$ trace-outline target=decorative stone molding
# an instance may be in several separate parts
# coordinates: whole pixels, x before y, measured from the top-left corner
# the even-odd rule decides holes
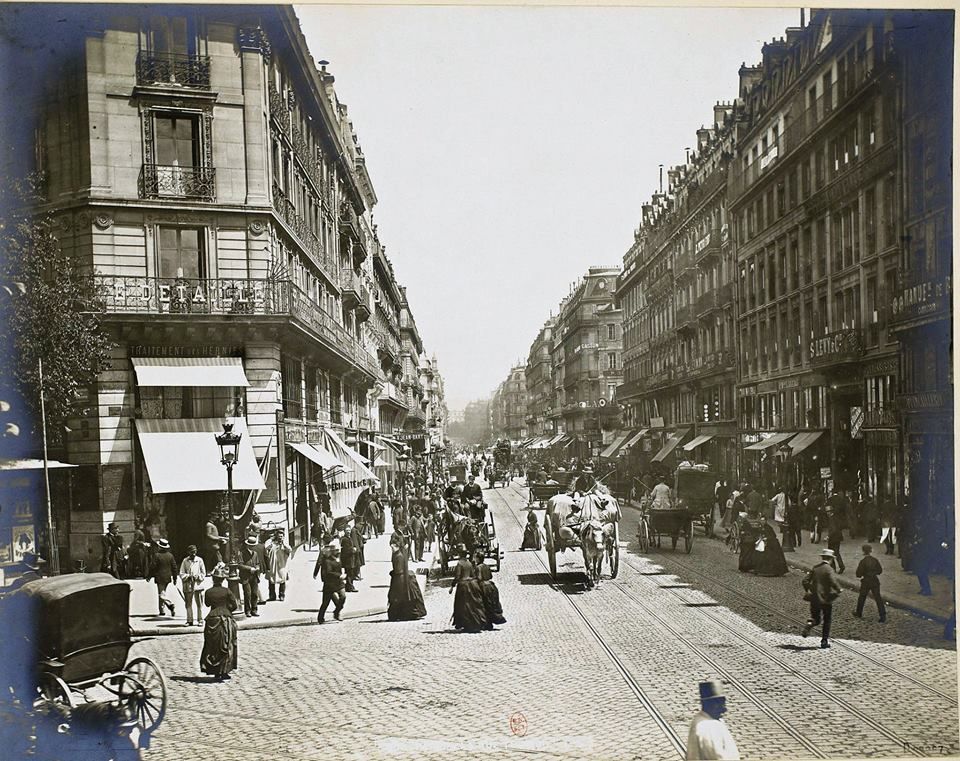
[[[114,222],[113,218],[110,215],[103,213],[97,215],[93,218],[93,222],[96,227],[101,230],[106,230],[112,226]]]
[[[248,228],[251,235],[258,236],[262,235],[267,229],[267,223],[263,220],[256,219],[249,222]]]
[[[272,49],[266,34],[262,27],[242,26],[238,28],[238,46],[241,51],[247,50],[259,52],[269,62],[272,55]]]

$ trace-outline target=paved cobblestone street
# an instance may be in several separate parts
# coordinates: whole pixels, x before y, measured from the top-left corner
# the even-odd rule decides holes
[[[169,711],[144,758],[173,759],[200,753],[223,759],[442,758],[504,757],[662,759],[681,758],[690,719],[697,709],[697,681],[714,676],[727,682],[729,712],[727,719],[744,758],[893,757],[958,754],[955,649],[940,640],[941,626],[893,609],[886,624],[851,617],[855,596],[845,591],[836,607],[834,648],[823,652],[797,633],[805,616],[798,571],[773,579],[738,574],[735,556],[716,541],[699,539],[689,555],[664,550],[642,557],[633,541],[636,511],[624,510],[620,575],[589,592],[583,589],[579,551],[559,556],[560,579],[551,585],[542,553],[513,551],[520,545],[526,490],[516,484],[486,493],[506,556],[497,580],[508,623],[492,633],[460,634],[449,626],[452,603],[447,580],[431,581],[425,594],[429,617],[423,621],[395,623],[378,616],[325,625],[240,632],[240,667],[229,682],[214,684],[199,674],[200,635],[164,637],[139,643],[133,652],[157,658],[168,676]]]

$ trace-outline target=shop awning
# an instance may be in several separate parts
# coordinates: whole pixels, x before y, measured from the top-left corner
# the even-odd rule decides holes
[[[369,447],[378,452],[386,449],[385,446],[372,441],[365,441],[364,443]]]
[[[691,451],[703,444],[712,439],[714,435],[699,435],[683,446],[684,451]]]
[[[325,471],[336,469],[340,469],[347,470],[343,464],[333,455],[325,449],[321,447],[316,447],[310,444],[302,443],[287,443],[290,447],[321,467]]]
[[[630,432],[628,431],[616,436],[610,444],[601,452],[600,457],[606,459],[612,459],[630,436]]]
[[[549,441],[545,443],[544,448],[550,448],[559,445],[563,440],[568,437],[564,434],[558,434],[553,436]]]
[[[186,358],[182,357],[131,357],[139,386],[145,387],[168,386],[203,387],[248,387],[249,383],[244,372],[241,359],[237,357]]]
[[[42,470],[45,462],[41,459],[14,459],[12,460],[0,460],[0,471],[33,470]],[[52,469],[75,468],[80,466],[61,462],[56,460],[47,460],[47,468]]]
[[[566,435],[564,438],[569,440],[562,440],[557,443],[563,448],[567,448],[579,440],[576,436]]]
[[[632,434],[622,447],[628,449],[634,446],[649,430],[649,428],[641,428]]]
[[[208,491],[225,491],[227,483],[227,473],[221,462],[221,453],[214,436],[223,432],[221,418],[200,418],[196,419],[139,419],[135,421],[138,437],[149,477],[152,492],[157,494]],[[237,462],[233,469],[233,488],[238,491],[251,490],[262,491],[266,487],[243,418],[228,418],[234,425],[234,432],[241,434]]]
[[[662,462],[677,446],[690,430],[684,429],[671,434],[668,438],[666,442],[651,460],[653,462]]]
[[[323,429],[323,433],[327,436],[333,446],[328,448],[335,454],[338,449],[353,462],[354,467],[352,469],[358,478],[373,481],[379,483],[379,479],[367,466],[369,461],[347,445],[343,441],[333,429]]]
[[[789,433],[777,433],[768,438],[747,446],[743,449],[754,451],[762,451],[782,443],[787,440],[796,435],[796,432],[791,432]]]
[[[813,431],[809,432],[801,432],[788,442],[792,450],[792,455],[797,455],[814,443],[824,432],[822,431]]]
[[[403,454],[407,446],[407,445],[402,442],[383,435],[378,435],[378,438],[393,450],[397,454]]]

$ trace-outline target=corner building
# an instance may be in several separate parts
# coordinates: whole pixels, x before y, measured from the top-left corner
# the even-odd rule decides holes
[[[320,492],[328,490],[335,513],[350,509],[362,489],[376,482],[377,432],[387,432],[423,419],[422,407],[395,390],[404,367],[399,338],[406,297],[396,285],[370,216],[377,200],[354,128],[324,66],[317,68],[290,6],[103,6],[34,8],[21,13],[18,40],[37,40],[40,52],[16,61],[12,71],[23,81],[23,114],[11,133],[44,176],[45,209],[55,215],[62,244],[90,278],[103,308],[103,322],[116,344],[109,367],[81,394],[63,455],[78,468],[69,507],[57,515],[64,552],[95,567],[106,523],[116,520],[128,542],[136,526],[167,536],[178,551],[201,540],[208,511],[221,506],[227,477],[213,438],[226,415],[244,436],[234,474],[235,511],[248,520],[253,504],[264,520],[291,528],[294,543],[303,541]]]

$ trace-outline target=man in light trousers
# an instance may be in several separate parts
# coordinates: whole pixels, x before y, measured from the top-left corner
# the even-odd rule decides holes
[[[182,560],[179,573],[182,584],[186,610],[186,626],[194,625],[194,604],[196,608],[196,623],[199,627],[204,625],[203,612],[203,590],[202,586],[206,575],[205,565],[203,559],[197,555],[197,546],[190,544],[187,549],[187,556]]]

